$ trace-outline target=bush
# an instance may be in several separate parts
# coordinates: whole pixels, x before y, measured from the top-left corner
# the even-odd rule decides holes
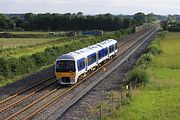
[[[129,82],[136,83],[134,84],[138,83],[141,83],[141,85],[144,84],[145,85],[149,80],[148,76],[146,72],[140,68],[136,67],[138,68],[133,69],[135,70],[130,71],[129,75],[128,73],[128,78]]]
[[[152,54],[153,55],[158,55],[162,53],[163,52],[161,46],[160,45],[160,41],[156,39],[156,40],[151,43],[149,47],[148,45],[148,52]]]
[[[4,78],[1,74],[0,76],[0,81],[1,83],[4,79]]]
[[[168,31],[173,32],[180,32],[180,27],[168,27]]]
[[[138,59],[137,64],[137,65],[141,65],[149,63],[151,60],[152,62],[152,55],[147,53],[148,54],[144,54]]]
[[[4,46],[0,45],[0,53],[3,52],[3,47]]]
[[[158,35],[159,38],[162,39],[166,36],[166,32],[160,31]]]
[[[165,37],[166,33],[165,32],[161,32],[157,35],[159,36],[154,40],[153,39],[153,43],[152,41],[151,43],[148,47],[148,52],[152,54],[153,55],[158,55],[162,53],[162,51],[163,53],[162,48],[160,44],[160,41]]]
[[[19,69],[19,74],[31,73],[32,72],[38,69],[38,67],[35,63],[34,58],[33,60],[31,56],[22,56],[19,61],[20,61],[21,66],[19,66],[18,71]]]

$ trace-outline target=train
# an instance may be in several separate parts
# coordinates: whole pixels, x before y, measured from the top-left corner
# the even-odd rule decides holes
[[[93,71],[98,67],[102,65],[103,63],[116,56],[117,50],[118,52],[117,45],[117,40],[112,39],[108,39],[106,40],[101,42],[72,52],[65,54],[62,55],[56,59],[55,66],[55,75],[59,83],[63,85],[72,85],[77,83],[80,79],[85,77],[89,72]]]

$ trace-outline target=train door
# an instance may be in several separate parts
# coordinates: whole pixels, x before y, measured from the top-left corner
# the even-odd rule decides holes
[[[97,65],[99,64],[98,60],[99,61],[98,51],[96,51],[96,61]]]
[[[88,60],[86,56],[85,61],[85,70],[87,73],[88,69]]]

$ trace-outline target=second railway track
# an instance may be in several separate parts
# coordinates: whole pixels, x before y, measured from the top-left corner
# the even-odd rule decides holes
[[[38,89],[29,89],[31,91],[25,90],[21,93],[15,94],[4,100],[0,102],[0,105],[4,105],[2,104],[6,103],[3,107],[0,108],[0,118],[5,119],[30,119],[41,111],[42,111],[46,108],[47,108],[58,100],[59,100],[60,97],[65,96],[68,92],[72,90],[77,86],[81,85],[85,79],[87,79],[98,71],[100,70],[112,61],[114,60],[111,60],[99,68],[94,72],[90,74],[85,78],[82,80],[77,84],[71,87],[63,87],[58,85],[54,85],[54,90],[53,88],[49,91],[43,95],[42,94],[36,98],[28,104],[22,107],[19,108],[21,109],[15,109],[14,105],[15,106],[24,100],[25,100],[39,91],[43,90],[48,86],[55,83],[54,82],[55,80],[52,82],[53,75],[50,83],[42,85],[38,84],[42,87],[38,87]],[[117,55],[117,57],[127,50],[130,47],[136,43],[144,37],[153,31],[156,28],[151,28],[141,33],[135,34],[135,36],[133,37],[128,38],[126,41],[119,43],[118,47],[119,51]],[[21,94],[23,94],[24,91],[26,94],[25,96],[20,98],[21,99],[13,99],[15,98]],[[7,101],[8,102],[12,101],[10,100],[14,100],[16,102],[7,105]],[[6,110],[11,110],[11,112],[7,112]]]

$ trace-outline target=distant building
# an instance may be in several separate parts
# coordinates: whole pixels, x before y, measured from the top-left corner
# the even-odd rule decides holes
[[[94,30],[90,31],[81,31],[81,34],[85,35],[89,35],[102,36],[103,34],[103,30]]]
[[[53,32],[49,32],[49,35],[55,35],[57,33]]]

